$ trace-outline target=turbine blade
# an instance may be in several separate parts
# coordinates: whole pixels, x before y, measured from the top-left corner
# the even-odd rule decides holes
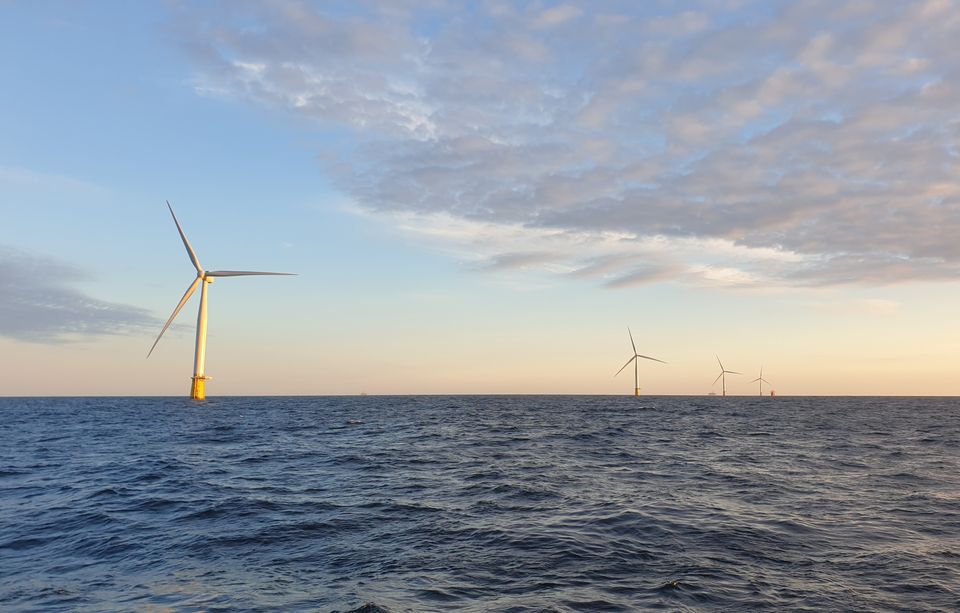
[[[715,385],[716,382],[720,380],[723,375],[723,372],[721,372],[721,373],[715,380],[712,385]]]
[[[636,358],[637,357],[638,357],[658,362],[662,363],[667,364],[667,362],[651,357],[643,355],[637,354]]]
[[[718,361],[718,364],[720,365],[722,372],[724,369],[724,368],[721,361],[720,360],[718,356],[716,356]]]
[[[630,363],[636,359],[636,356],[633,356],[625,363],[623,367],[615,373],[614,377],[616,376],[626,368]]]
[[[636,355],[637,353],[634,341],[632,337],[632,331],[631,333],[629,326],[628,328],[628,333],[630,337],[630,339],[634,354]]]
[[[752,380],[750,383],[761,381],[766,381],[761,378],[759,378]]]
[[[283,276],[296,276],[296,273],[267,272],[249,271],[208,271],[205,276],[212,277],[221,277],[244,276],[256,276],[269,275],[274,276],[278,275]]]
[[[735,371],[724,371],[728,374],[736,374],[741,375],[742,373]]]
[[[169,202],[170,201],[166,201],[171,214],[172,215],[183,243],[187,251],[190,258],[198,273],[202,273],[203,271],[198,259],[184,232],[180,223],[175,215]]]
[[[195,291],[198,285],[201,281],[201,279],[198,275],[191,284],[186,291],[170,317],[165,324],[146,357],[149,358],[164,333],[171,324],[186,303]]]

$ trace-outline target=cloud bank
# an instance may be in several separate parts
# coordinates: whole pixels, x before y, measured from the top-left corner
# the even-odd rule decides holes
[[[233,97],[308,118],[327,130],[333,144],[320,157],[360,212],[433,238],[482,269],[535,268],[618,287],[668,280],[729,286],[865,284],[957,279],[960,267],[960,57],[960,7],[956,0],[934,0],[905,3],[867,0],[644,2],[404,2],[308,2],[280,0],[268,3],[226,2],[178,8],[175,27],[195,66],[198,92]]]
[[[157,321],[145,310],[135,307],[102,301],[86,295],[70,286],[84,278],[83,273],[69,265],[9,248],[0,246],[0,336],[23,341],[47,343],[68,341],[78,337],[138,333],[157,327]]]

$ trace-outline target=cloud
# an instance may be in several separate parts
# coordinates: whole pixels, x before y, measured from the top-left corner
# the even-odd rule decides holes
[[[537,14],[532,27],[539,28],[550,28],[558,26],[581,16],[584,12],[577,7],[571,4],[564,4],[545,9]]]
[[[85,275],[74,267],[48,258],[32,255],[0,245],[0,335],[17,340],[43,343],[62,342],[78,338],[104,335],[141,333],[148,329],[156,329],[158,322],[145,310],[132,306],[102,301],[84,294],[70,286],[84,279]]]
[[[526,269],[549,262],[559,260],[563,258],[562,254],[538,252],[517,252],[515,253],[502,253],[497,255],[487,262],[482,267],[483,270],[519,270]]]
[[[960,270],[960,96],[960,57],[952,51],[960,34],[960,7],[956,0],[897,3],[870,0],[718,3],[710,0],[675,6],[613,1],[598,12],[594,3],[485,3],[470,8],[442,3],[338,3],[310,4],[295,0],[182,6],[175,17],[180,36],[195,67],[198,92],[233,97],[296,115],[353,138],[352,148],[320,152],[326,169],[362,212],[387,223],[399,219],[431,226],[434,238],[486,268],[502,271],[517,268],[513,263],[616,287],[661,280],[734,286],[864,284],[956,279]],[[513,236],[512,245],[489,237]]]
[[[605,285],[616,288],[642,285],[662,280],[666,280],[677,276],[678,268],[667,265],[652,265],[650,266],[642,266],[629,271],[610,280]]]

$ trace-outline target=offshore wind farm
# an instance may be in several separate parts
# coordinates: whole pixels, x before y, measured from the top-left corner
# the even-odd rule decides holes
[[[107,15],[63,7],[62,32],[41,5],[4,7],[4,56],[32,58],[18,65],[0,113],[5,146],[0,152],[3,213],[0,351],[12,357],[0,372],[0,389],[9,394],[181,394],[175,352],[195,352],[195,339],[169,329],[146,365],[125,357],[152,343],[168,317],[170,293],[183,293],[164,233],[155,231],[156,203],[169,195],[210,261],[248,260],[267,270],[294,270],[310,281],[285,284],[272,301],[265,281],[216,285],[215,339],[218,394],[622,393],[624,376],[609,376],[610,331],[628,322],[643,331],[643,346],[669,357],[670,367],[638,368],[644,393],[701,394],[710,391],[706,356],[720,351],[732,366],[766,359],[790,380],[778,382],[784,393],[808,395],[955,395],[957,259],[952,240],[958,194],[951,115],[957,107],[951,78],[952,1],[882,6],[841,2],[822,15],[804,0],[765,5],[748,2],[721,16],[711,7],[628,6],[614,15],[579,2],[485,6],[463,13],[451,4],[434,11],[410,5],[391,13],[342,3],[285,2],[210,9],[130,6]],[[317,31],[344,31],[333,47],[317,46]],[[73,71],[51,59],[68,55],[84,67]],[[746,31],[752,48],[725,46]],[[86,92],[81,105],[65,102],[77,87]],[[363,350],[386,341],[384,355]],[[30,55],[38,43],[57,52]]]
[[[759,0],[432,2],[273,0],[266,2],[45,2],[0,2],[0,578],[1,611],[317,611],[322,613],[685,611],[954,611],[960,601],[960,175],[960,0]]]

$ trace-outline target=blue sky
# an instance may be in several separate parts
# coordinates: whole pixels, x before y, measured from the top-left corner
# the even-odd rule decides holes
[[[190,374],[194,303],[148,361],[143,356],[193,274],[163,202],[169,198],[206,267],[296,271],[298,278],[220,280],[211,290],[210,393],[629,393],[629,376],[611,377],[630,352],[625,327],[631,325],[643,352],[671,362],[644,365],[641,384],[649,394],[710,392],[718,353],[730,369],[764,372],[781,393],[957,394],[960,199],[960,63],[953,49],[960,27],[956,2],[759,2],[708,0],[684,3],[212,2],[0,2],[0,215],[0,358],[0,394],[180,394]],[[734,393],[752,393],[752,385],[727,382]]]

